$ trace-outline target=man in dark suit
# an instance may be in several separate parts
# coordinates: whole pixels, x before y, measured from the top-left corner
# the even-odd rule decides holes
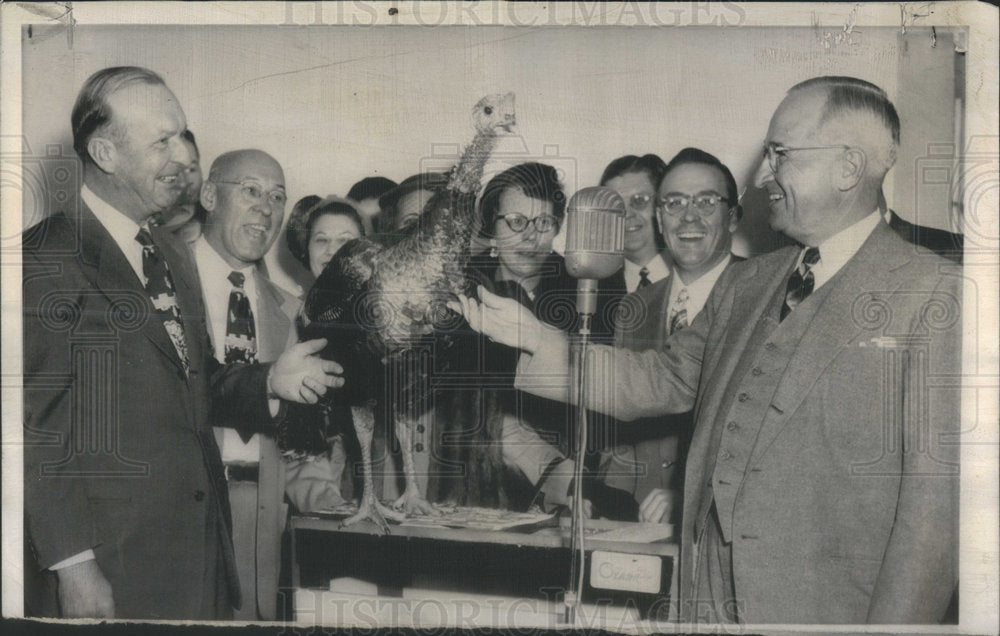
[[[72,113],[74,147],[83,162],[82,204],[78,212],[56,214],[28,230],[23,237],[24,376],[25,388],[25,532],[36,564],[48,571],[44,579],[56,587],[61,616],[200,619],[225,618],[241,603],[229,529],[229,509],[219,451],[207,422],[210,407],[249,427],[266,429],[279,410],[278,398],[315,403],[327,388],[342,385],[341,368],[313,356],[326,342],[304,343],[288,349],[274,365],[219,365],[211,357],[198,278],[186,248],[167,232],[149,225],[151,216],[174,206],[183,182],[179,175],[191,159],[181,137],[187,125],[179,103],[157,74],[138,67],[115,67],[96,72],[82,87]]]
[[[688,326],[704,305],[711,291],[728,264],[745,259],[731,254],[732,238],[742,213],[735,179],[728,167],[711,154],[696,148],[684,148],[667,164],[658,183],[654,203],[663,238],[671,257],[672,266],[667,277],[635,290],[624,302],[631,309],[622,313],[623,319],[616,327],[615,346],[634,350],[663,349],[670,334]],[[630,493],[639,505],[639,521],[679,523],[684,457],[693,422],[691,412],[654,418],[618,427],[615,433],[617,445],[604,454],[600,472],[606,484]]]
[[[821,77],[798,84],[790,90],[772,118],[757,183],[769,192],[771,226],[800,243],[735,265],[726,271],[692,325],[670,336],[664,351],[595,350],[595,356],[612,361],[611,376],[592,368],[588,406],[627,419],[694,410],[696,424],[687,459],[679,577],[681,621],[764,623],[933,623],[942,619],[957,584],[960,394],[961,272],[956,265],[901,238],[878,214],[878,197],[886,173],[895,162],[900,120],[884,91],[868,82],[848,77]],[[516,382],[519,389],[568,400],[567,384],[553,381],[569,374],[566,338],[547,330],[502,299],[483,293],[483,304],[461,299],[468,321],[496,340],[524,348]],[[601,400],[603,387],[614,386],[613,400]]]
[[[276,160],[260,150],[240,150],[225,153],[214,161],[200,198],[208,216],[203,235],[191,246],[204,295],[208,329],[216,359],[221,363],[236,360],[250,364],[271,362],[278,358],[287,344],[299,301],[269,280],[262,260],[281,229],[286,200],[283,170]],[[236,430],[240,423],[227,420],[227,413],[221,412],[211,419],[226,471],[233,522],[233,543],[244,605],[233,615],[236,620],[276,619],[281,536],[286,516],[284,467],[273,435]]]

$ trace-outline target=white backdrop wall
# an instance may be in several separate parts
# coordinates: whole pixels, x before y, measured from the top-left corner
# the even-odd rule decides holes
[[[895,99],[900,81],[898,28],[868,28],[837,44],[822,30],[807,28],[617,28],[205,26],[84,26],[73,29],[72,44],[63,32],[37,27],[23,34],[24,84],[24,140],[37,155],[48,145],[61,144],[71,154],[70,112],[77,90],[92,72],[109,65],[141,65],[159,72],[179,98],[199,142],[205,172],[216,155],[235,148],[256,147],[271,153],[283,165],[291,201],[307,194],[344,193],[357,179],[378,173],[398,181],[433,162],[433,155],[470,139],[469,108],[485,93],[515,91],[520,138],[508,140],[503,150],[523,158],[548,161],[563,170],[568,191],[596,183],[607,161],[624,154],[658,153],[665,161],[684,146],[697,146],[718,156],[733,169],[741,190],[749,184],[747,202],[753,201],[752,177],[771,113],[791,84],[823,74],[855,75],[880,85]],[[782,241],[768,230],[757,207],[750,204],[735,250],[745,254],[771,250]],[[268,257],[273,278],[293,292],[303,281],[285,254],[282,236]],[[25,224],[36,221],[37,212],[29,212],[26,200]]]

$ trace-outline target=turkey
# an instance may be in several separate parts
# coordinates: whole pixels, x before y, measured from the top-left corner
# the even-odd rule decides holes
[[[430,199],[418,224],[400,234],[357,239],[343,246],[328,264],[306,297],[299,339],[327,338],[328,344],[321,355],[344,366],[345,385],[315,406],[291,405],[278,433],[279,444],[289,453],[303,455],[324,452],[330,436],[331,413],[348,408],[361,449],[364,470],[363,493],[357,514],[344,521],[347,526],[368,518],[387,534],[389,530],[386,517],[399,521],[409,514],[433,514],[433,509],[420,491],[414,470],[412,436],[418,418],[429,409],[429,375],[432,365],[439,369],[455,341],[451,334],[463,319],[445,306],[448,301],[469,291],[465,271],[475,219],[475,200],[486,163],[502,134],[510,132],[515,124],[514,94],[484,96],[472,110],[476,134],[448,175],[447,185]],[[371,447],[378,406],[391,418],[401,447],[406,488],[390,509],[379,501],[373,488]]]

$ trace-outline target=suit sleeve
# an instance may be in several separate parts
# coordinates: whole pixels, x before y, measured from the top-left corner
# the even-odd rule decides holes
[[[694,406],[712,311],[701,311],[690,326],[671,337],[664,350],[633,351],[601,345],[590,346],[587,365],[587,408],[626,421],[642,418],[689,411]],[[570,351],[567,336],[555,330],[546,329],[540,338],[538,349],[532,354],[522,353],[518,365],[515,387],[532,394],[564,402],[570,402]]]
[[[24,499],[26,530],[40,566],[46,568],[98,545],[101,539],[95,535],[88,499],[87,480],[78,476],[83,470],[80,455],[71,451],[74,429],[73,390],[86,389],[87,377],[74,374],[67,331],[54,328],[42,320],[40,304],[47,293],[56,290],[49,281],[58,281],[59,288],[72,286],[68,278],[54,277],[32,278],[32,273],[50,268],[26,251],[24,261],[23,310],[24,356]],[[74,309],[81,309],[82,300],[78,297],[65,299]]]
[[[252,433],[274,434],[277,422],[281,419],[282,414],[272,418],[267,395],[267,377],[272,363],[266,363],[249,365],[240,363],[224,365],[211,358],[207,362],[211,380],[211,400],[210,419],[216,426],[226,426]]]
[[[914,331],[919,334],[926,327],[932,335],[924,364],[918,351],[909,355],[900,404],[904,405],[901,430],[902,455],[900,487],[892,532],[873,592],[868,618],[869,623],[936,623],[942,618],[957,583],[959,487],[960,384],[953,381],[961,376],[961,351],[960,277],[946,276],[947,285],[940,285],[919,313]],[[925,323],[935,321],[926,310],[941,302],[954,309],[954,322],[945,328]],[[954,386],[934,386],[934,378],[943,379]]]

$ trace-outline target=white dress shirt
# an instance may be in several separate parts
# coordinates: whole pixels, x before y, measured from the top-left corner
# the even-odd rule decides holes
[[[686,303],[687,317],[687,324],[691,323],[703,307],[716,283],[728,264],[733,260],[730,255],[693,282],[686,286],[675,271],[670,283],[670,291],[666,315],[671,317],[674,304],[681,290],[686,287],[688,291],[688,299]]]
[[[819,245],[820,260],[810,268],[814,278],[814,284],[813,291],[817,290],[837,273],[857,252],[881,221],[880,213],[876,210],[864,218],[827,239]],[[801,263],[806,250],[802,250],[796,263],[796,268]]]
[[[641,279],[640,270],[645,266],[648,271],[648,278],[650,283],[654,283],[667,277],[670,273],[670,269],[663,257],[663,255],[659,253],[645,265],[637,265],[626,258],[624,266],[624,275],[627,292],[631,293],[637,290]]]
[[[81,199],[109,233],[124,255],[144,287],[147,281],[144,274],[143,261],[143,246],[135,239],[142,227],[148,228],[148,224],[141,226],[132,219],[116,209],[99,197],[85,185],[81,189]]]
[[[229,297],[233,286],[228,279],[231,272],[239,271],[245,275],[244,289],[258,327],[256,331],[257,349],[261,349],[262,335],[259,325],[259,300],[256,267],[251,265],[235,271],[202,236],[195,242],[193,250],[204,295],[204,302],[209,335],[213,344],[214,357],[221,363],[225,363],[225,343]],[[245,444],[235,429],[224,427],[215,427],[216,437],[219,441],[223,463],[238,462],[258,463],[260,454],[260,441],[256,434]]]

